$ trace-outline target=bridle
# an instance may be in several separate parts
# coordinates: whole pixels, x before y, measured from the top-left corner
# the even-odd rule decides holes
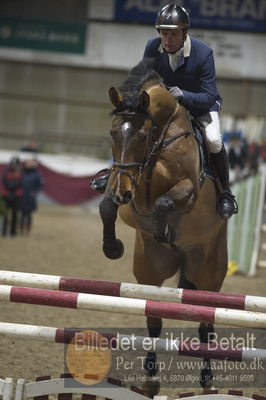
[[[157,130],[157,127],[150,113],[146,112],[142,112],[147,118],[150,122],[150,128],[147,136],[147,140],[145,148],[147,147],[147,151],[142,162],[134,162],[122,163],[118,162],[114,159],[112,166],[110,170],[115,171],[117,175],[120,174],[128,176],[133,186],[138,187],[139,185],[141,176],[145,168],[150,167],[149,172],[147,179],[147,183],[150,184],[152,174],[152,170],[159,155],[161,150],[165,148],[169,145],[174,141],[182,137],[186,137],[194,134],[192,130],[187,130],[173,136],[169,138],[165,138],[168,129],[176,114],[177,106],[170,116],[157,140],[153,141]],[[117,115],[132,117],[139,113],[135,111],[119,111],[114,114]],[[136,168],[138,173],[136,178],[133,174],[128,171],[129,168]]]

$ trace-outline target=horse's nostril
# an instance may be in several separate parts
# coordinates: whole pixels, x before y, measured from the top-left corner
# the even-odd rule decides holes
[[[129,203],[132,199],[133,195],[132,197],[132,192],[130,191],[126,191],[123,197],[123,203],[125,204]]]

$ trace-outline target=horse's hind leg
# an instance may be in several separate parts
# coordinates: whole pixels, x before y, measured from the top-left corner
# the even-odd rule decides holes
[[[201,371],[200,383],[203,389],[204,388],[210,388],[212,385],[213,375],[211,369],[211,362],[209,358],[204,358],[204,367]],[[199,333],[200,341],[203,343],[211,343],[212,339],[213,339],[214,329],[213,325],[202,322],[200,325],[199,329]]]
[[[136,236],[134,258],[134,274],[139,284],[143,284],[161,286],[165,280],[176,274],[176,261],[174,252],[169,248],[156,242],[153,238],[137,231]],[[144,365],[147,377],[143,389],[146,395],[154,397],[153,396],[157,394],[160,388],[160,383],[156,376],[158,368],[157,359],[155,351],[151,351],[147,353]],[[147,326],[150,338],[158,338],[160,335],[162,327],[162,318],[147,317]]]
[[[147,326],[150,338],[157,338],[160,336],[162,327],[162,320],[161,318],[157,318],[147,317]],[[154,376],[156,375],[158,370],[157,365],[157,360],[156,353],[154,352],[148,352],[146,358],[144,366],[145,370],[148,372],[149,376]]]
[[[213,375],[211,369],[211,362],[209,358],[204,358],[204,368],[201,370],[200,381],[202,388],[210,388],[212,385]],[[214,328],[212,324],[208,324],[204,322],[203,321],[200,325],[199,330],[199,334],[200,342],[205,343],[211,343],[211,342],[213,338]],[[196,290],[197,289],[194,284],[187,280],[182,272],[181,274],[178,287],[180,288]]]

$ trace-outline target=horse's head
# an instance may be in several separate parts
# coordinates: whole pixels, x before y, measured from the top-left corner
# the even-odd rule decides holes
[[[112,140],[113,156],[114,158],[113,169],[116,175],[112,185],[112,191],[114,198],[117,203],[124,204],[128,203],[133,199],[135,187],[139,185],[139,180],[147,158],[148,154],[146,154],[151,142],[154,129],[153,123],[148,113],[150,102],[149,96],[145,90],[139,95],[137,111],[129,108],[122,111],[118,111],[123,101],[123,97],[116,89],[112,87],[109,92],[110,99],[115,108],[113,121],[110,132]]]
[[[154,159],[154,153],[159,152],[158,148],[158,143],[168,128],[169,122],[177,107],[177,102],[165,87],[159,75],[154,71],[154,59],[145,58],[137,65],[132,69],[123,84],[118,90],[112,87],[109,91],[109,97],[114,107],[113,114],[114,116],[110,133],[111,132],[114,161],[112,169],[112,178],[110,181],[113,199],[119,204],[127,204],[133,199],[136,189],[140,184],[142,172],[149,165],[152,158]]]
[[[114,161],[112,171],[113,171],[112,194],[115,201],[120,204],[127,204],[134,198],[135,189],[139,186],[141,176],[143,171],[148,165],[156,150],[157,142],[167,127],[169,119],[176,108],[176,102],[171,94],[158,82],[144,86],[135,96],[133,105],[128,99],[128,93],[120,92],[112,87],[109,91],[109,96],[112,103],[115,108],[113,113],[114,117],[110,131],[112,142]]]

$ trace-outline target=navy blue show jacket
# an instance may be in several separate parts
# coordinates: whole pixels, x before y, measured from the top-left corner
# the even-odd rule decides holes
[[[198,117],[212,111],[219,111],[222,100],[218,92],[216,84],[216,76],[213,52],[211,48],[201,41],[187,35],[187,38],[185,42],[183,54],[175,71],[173,71],[169,63],[169,57],[167,52],[162,49],[161,41],[159,37],[155,38],[149,40],[145,48],[144,57],[155,58],[155,70],[163,79],[166,86],[178,86],[183,92],[184,96],[180,103],[186,107],[194,117]]]

